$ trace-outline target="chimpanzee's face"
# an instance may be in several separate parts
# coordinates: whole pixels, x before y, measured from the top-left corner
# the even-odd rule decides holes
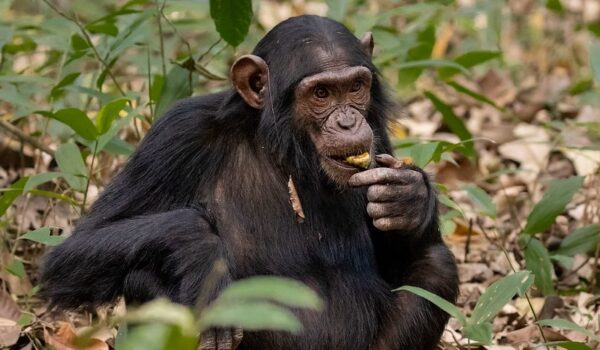
[[[296,86],[294,103],[295,121],[308,132],[317,150],[321,166],[325,174],[334,182],[340,185],[345,186],[352,175],[369,167],[371,157],[373,140],[373,132],[366,119],[371,96],[372,73],[368,68],[360,66],[333,68],[317,74],[306,77]]]

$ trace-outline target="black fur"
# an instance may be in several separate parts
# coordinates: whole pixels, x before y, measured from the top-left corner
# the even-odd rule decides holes
[[[292,118],[293,92],[296,84],[304,77],[324,70],[313,58],[315,49],[342,50],[348,64],[368,67],[374,74],[368,121],[375,134],[377,153],[393,153],[385,129],[389,105],[375,68],[355,37],[338,22],[315,16],[300,16],[279,24],[260,41],[253,53],[265,59],[270,71],[268,102],[264,112],[249,108],[234,90],[181,101],[155,124],[121,173],[112,181],[70,238],[48,254],[42,274],[42,295],[55,306],[69,308],[106,304],[123,294],[128,302],[142,302],[158,296],[166,296],[177,302],[192,305],[201,294],[214,295],[203,282],[219,258],[226,262],[229,272],[217,282],[217,291],[231,281],[254,275],[280,275],[297,279],[314,288],[327,303],[323,313],[296,311],[306,329],[298,336],[277,332],[245,332],[240,349],[433,349],[449,316],[428,302],[409,293],[392,293],[392,289],[408,284],[425,288],[453,302],[457,293],[456,268],[451,254],[442,242],[438,228],[435,192],[431,189],[427,220],[417,232],[381,232],[374,228],[365,208],[367,203],[364,189],[340,189],[326,180],[321,172],[314,147],[305,132],[296,128]],[[299,224],[289,202],[287,182],[290,175],[294,178],[306,216],[305,223]]]

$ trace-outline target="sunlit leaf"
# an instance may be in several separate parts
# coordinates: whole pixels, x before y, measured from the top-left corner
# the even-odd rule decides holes
[[[128,102],[128,98],[118,98],[104,105],[100,110],[96,118],[96,125],[99,135],[105,134],[109,130],[112,125],[113,121],[118,117],[120,111],[126,106]]]
[[[302,324],[290,310],[272,303],[263,301],[244,301],[246,302],[222,303],[217,303],[206,310],[201,317],[201,323],[204,329],[211,327],[240,327],[247,330],[273,330],[288,331],[294,333],[299,333],[302,329]]]

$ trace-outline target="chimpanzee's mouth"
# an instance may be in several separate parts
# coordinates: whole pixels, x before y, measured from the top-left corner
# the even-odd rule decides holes
[[[356,154],[346,155],[331,155],[326,158],[328,158],[336,163],[338,166],[349,169],[368,169],[370,162],[370,155],[369,151],[364,151]]]

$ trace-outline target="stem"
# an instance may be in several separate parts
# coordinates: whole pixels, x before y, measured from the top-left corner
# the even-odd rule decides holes
[[[85,210],[86,202],[88,194],[89,187],[93,173],[93,169],[97,151],[98,146],[98,142],[97,139],[94,143],[94,147],[90,166],[86,183],[86,189],[85,187],[84,197],[81,206],[80,214],[82,217],[85,213]]]
[[[54,155],[54,151],[46,146],[42,144],[36,139],[26,134],[18,128],[6,121],[0,120],[0,128],[4,129],[18,138],[22,141],[27,143],[49,155],[53,157]]]

